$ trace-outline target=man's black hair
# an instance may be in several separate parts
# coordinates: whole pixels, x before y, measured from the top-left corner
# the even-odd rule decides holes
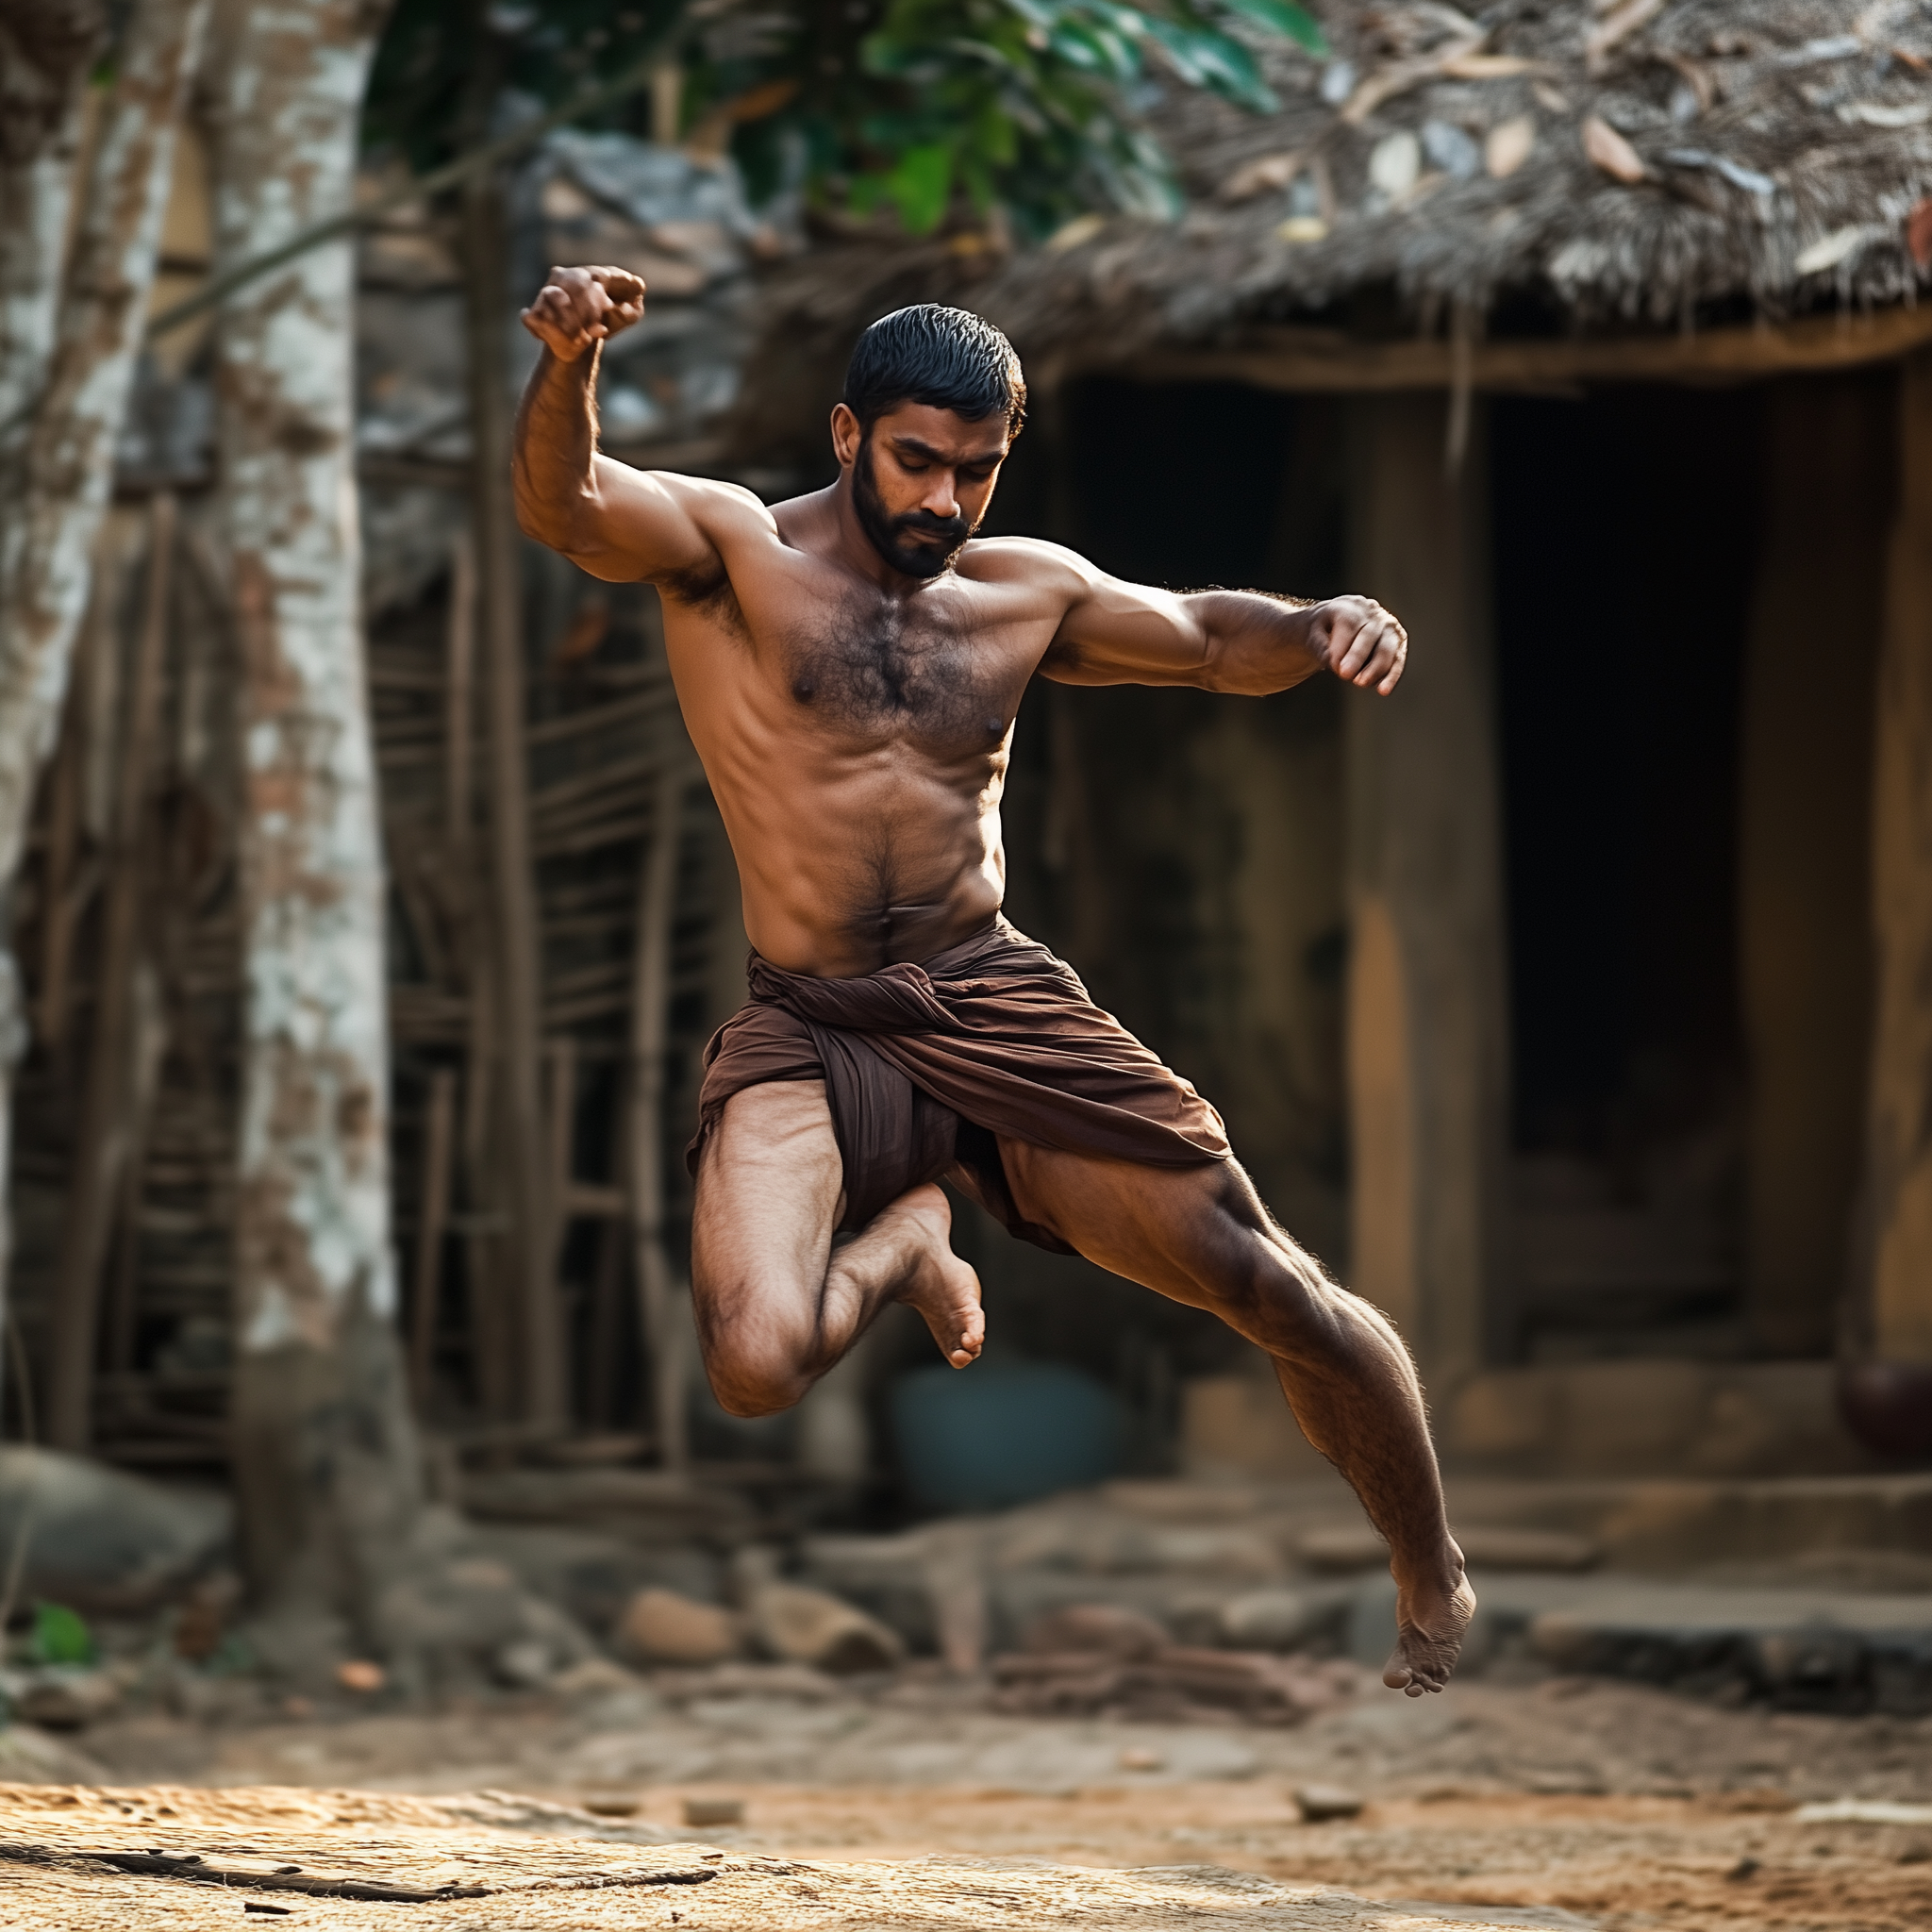
[[[1026,391],[1019,358],[1003,332],[984,319],[960,308],[926,304],[901,308],[873,324],[860,337],[847,369],[843,398],[867,434],[878,418],[902,403],[910,402],[951,410],[971,423],[1003,416],[1009,435],[1016,435],[1024,423]]]

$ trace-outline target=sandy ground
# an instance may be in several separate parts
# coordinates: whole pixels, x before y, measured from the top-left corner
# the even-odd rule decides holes
[[[342,1788],[437,1793],[491,1788],[539,1795],[682,1838],[687,1799],[726,1796],[744,1802],[743,1824],[703,1834],[731,1858],[838,1863],[957,1857],[1103,1870],[1211,1868],[1290,1888],[1337,1888],[1414,1910],[1461,1907],[1474,1922],[1640,1927],[1916,1932],[1932,1924],[1932,1824],[1805,1823],[1799,1806],[1849,1798],[1932,1805],[1932,1722],[1724,1708],[1629,1686],[1565,1677],[1522,1688],[1479,1682],[1416,1703],[1366,1688],[1351,1705],[1293,1730],[1032,1721],[991,1715],[970,1690],[930,1679],[837,1690],[741,1673],[733,1696],[615,1691],[568,1707],[538,1697],[467,1706],[429,1717],[331,1707],[298,1721],[235,1703],[188,1717],[150,1712],[97,1726],[78,1740],[109,1783]],[[1365,1801],[1356,1820],[1302,1824],[1292,1792],[1310,1783],[1344,1786]]]

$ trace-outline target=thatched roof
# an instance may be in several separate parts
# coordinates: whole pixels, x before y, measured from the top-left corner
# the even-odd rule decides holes
[[[1665,328],[1909,302],[1932,268],[1932,3],[1897,0],[1504,0],[1471,18],[1443,4],[1321,5],[1330,59],[1272,46],[1265,60],[1281,109],[1260,118],[1183,91],[1156,114],[1191,196],[1177,224],[1088,219],[1041,249],[976,252],[972,236],[923,245],[857,243],[819,251],[771,288],[766,340],[783,364],[820,359],[874,316],[908,299],[958,300],[1001,323],[1030,359],[1111,360],[1149,349],[1232,344],[1260,325],[1318,323],[1383,341],[1447,325],[1454,314],[1499,335]]]

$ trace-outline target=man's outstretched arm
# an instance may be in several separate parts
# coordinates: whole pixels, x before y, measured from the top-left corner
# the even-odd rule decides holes
[[[756,499],[731,486],[634,469],[598,453],[595,391],[602,342],[642,317],[645,288],[641,279],[619,268],[557,269],[521,319],[545,348],[525,387],[517,418],[513,472],[519,523],[525,532],[563,554],[589,574],[610,581],[656,580],[713,562],[716,553],[705,512],[711,499],[744,499],[743,507],[756,506]]]
[[[1080,582],[1041,668],[1050,679],[1074,684],[1187,685],[1219,691],[1257,695],[1291,688],[1324,669],[1358,687],[1391,693],[1403,674],[1408,640],[1401,623],[1371,598],[1352,595],[1311,603],[1257,592],[1217,590],[1180,594],[1114,579],[1069,551],[1054,554],[1074,570]]]

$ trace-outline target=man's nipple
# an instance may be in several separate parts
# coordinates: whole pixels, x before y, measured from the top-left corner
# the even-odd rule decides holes
[[[816,687],[814,680],[808,676],[800,676],[794,680],[791,688],[794,698],[801,703],[810,703],[815,696]]]

